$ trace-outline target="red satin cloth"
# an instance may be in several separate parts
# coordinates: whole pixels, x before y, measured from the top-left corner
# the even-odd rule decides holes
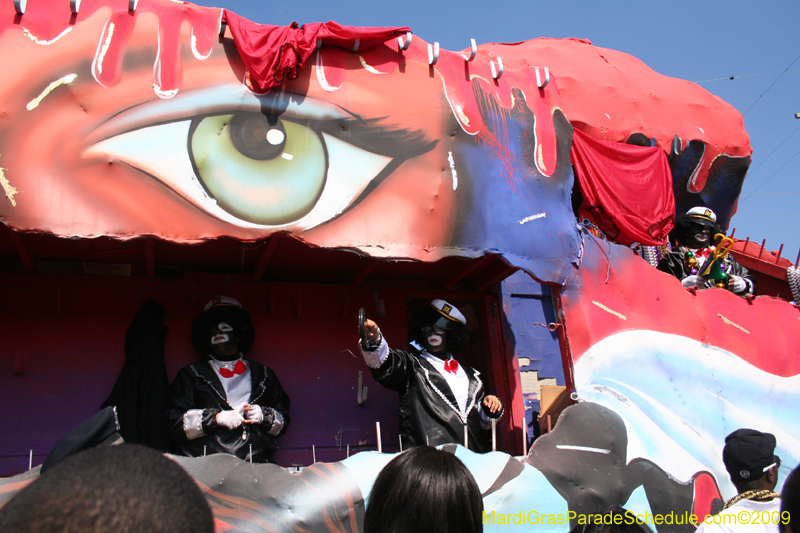
[[[247,68],[252,88],[264,92],[288,79],[295,79],[303,68],[306,60],[316,48],[317,40],[324,39],[324,44],[338,47],[352,51],[358,38],[358,50],[365,50],[381,44],[392,38],[410,31],[408,27],[384,28],[375,28],[343,26],[335,22],[304,24],[301,29],[295,21],[289,26],[277,26],[257,24],[227,10],[223,10],[223,20],[229,27],[237,48]]]
[[[596,139],[575,128],[571,153],[572,163],[584,199],[579,211],[580,219],[588,218],[612,241],[625,245],[630,245],[636,242],[647,245],[660,245],[665,243],[668,234],[674,225],[675,203],[672,188],[672,178],[666,154],[660,147],[644,147]]]

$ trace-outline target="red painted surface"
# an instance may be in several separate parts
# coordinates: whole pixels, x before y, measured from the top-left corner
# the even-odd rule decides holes
[[[683,288],[677,279],[654,268],[629,250],[615,246],[607,249],[605,243],[586,243],[590,261],[585,260],[574,284],[561,293],[571,353],[575,362],[594,344],[615,333],[628,330],[650,330],[680,335],[727,350],[760,369],[782,377],[800,374],[800,310],[784,300],[767,296],[757,297],[752,301],[721,289],[704,290],[693,293]],[[602,247],[607,256],[597,250],[598,245]],[[612,260],[609,268],[608,255]]]
[[[0,202],[0,213],[11,227],[74,236],[112,235],[122,238],[151,234],[186,243],[222,235],[253,241],[275,231],[274,227],[254,228],[219,220],[163,186],[171,176],[152,177],[130,167],[130,161],[88,152],[95,143],[131,129],[229,109],[236,105],[215,100],[179,111],[148,107],[176,94],[227,86],[242,87],[246,69],[239,56],[229,54],[218,37],[220,10],[167,1],[146,1],[132,14],[123,0],[85,0],[78,15],[71,18],[68,3],[46,0],[31,3],[27,14],[15,18],[11,2],[0,6],[0,53],[9,59],[0,95],[9,134],[2,147],[3,164],[17,205]],[[493,134],[482,124],[475,88],[512,114],[520,110],[522,96],[535,119],[529,133],[536,169],[545,178],[554,171],[557,152],[552,116],[560,108],[575,128],[602,140],[623,141],[633,132],[645,132],[667,150],[676,134],[683,140],[696,139],[706,142],[705,158],[689,189],[702,190],[712,160],[718,155],[747,156],[751,151],[739,112],[696,85],[657,74],[633,57],[576,40],[538,39],[510,45],[482,44],[475,60],[467,63],[461,53],[441,50],[436,65],[428,66],[428,44],[415,36],[409,49],[399,53],[395,40],[356,54],[326,46],[321,69],[331,86],[343,89],[330,92],[317,82],[316,65],[311,63],[285,89],[366,119],[385,117],[385,127],[422,132],[436,147],[403,163],[380,184],[381,193],[364,199],[350,213],[303,233],[305,240],[321,246],[358,246],[379,253],[427,260],[440,258],[452,240],[459,205],[442,165],[447,160],[454,119],[469,135],[480,135],[492,156],[506,162],[507,180],[513,194],[521,178],[510,170],[513,151],[502,126]],[[55,88],[32,113],[25,107],[53,82],[75,72],[79,75],[69,84]],[[134,124],[118,120],[124,109],[148,110],[149,116]],[[505,69],[497,81],[491,78],[490,63],[498,65],[501,58]],[[543,80],[546,66],[551,80],[542,88],[537,87],[536,71]],[[44,46],[31,41],[55,39],[68,29],[70,34]],[[93,76],[83,75],[86,63],[91,63]],[[382,224],[365,225],[363,221],[381,218]]]

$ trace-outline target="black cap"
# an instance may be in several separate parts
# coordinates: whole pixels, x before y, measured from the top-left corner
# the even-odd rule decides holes
[[[757,480],[767,472],[771,467],[780,461],[774,454],[776,443],[776,437],[769,433],[764,433],[751,429],[738,429],[726,437],[723,453],[723,461],[733,483],[743,483]]]

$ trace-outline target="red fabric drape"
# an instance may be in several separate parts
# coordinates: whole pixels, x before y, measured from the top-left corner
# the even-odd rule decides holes
[[[675,203],[670,170],[666,153],[660,147],[644,147],[596,139],[576,129],[574,129],[571,157],[575,172],[584,199],[579,211],[580,218],[589,218],[613,241],[627,246],[637,242],[647,245],[660,245],[665,243],[668,234],[674,224]]]
[[[250,82],[254,88],[263,92],[282,83],[286,79],[295,79],[303,68],[306,60],[316,48],[317,39],[324,39],[324,44],[337,46],[347,50],[353,50],[357,39],[359,40],[358,50],[366,50],[383,43],[392,38],[410,31],[408,27],[386,28],[372,28],[343,26],[335,22],[305,24],[301,29],[294,21],[290,26],[275,26],[258,24],[224,9],[223,20],[230,29],[235,43],[250,75]]]

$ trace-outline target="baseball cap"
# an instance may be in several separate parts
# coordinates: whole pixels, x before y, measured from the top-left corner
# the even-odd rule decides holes
[[[759,479],[772,467],[780,464],[780,458],[774,455],[776,444],[775,435],[751,429],[738,429],[726,437],[723,453],[723,462],[733,482],[738,483],[753,481]]]

